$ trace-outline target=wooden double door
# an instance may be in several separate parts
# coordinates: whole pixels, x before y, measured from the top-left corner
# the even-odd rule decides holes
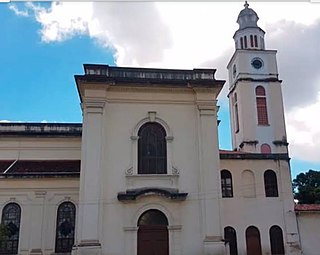
[[[168,231],[167,226],[158,226],[154,225],[156,226],[140,226],[138,232],[138,255],[169,255],[169,248]]]
[[[168,221],[165,215],[161,212],[157,210],[148,210],[140,216],[138,222],[138,226],[137,247],[138,245],[137,254],[140,255],[169,255],[169,246],[168,225]]]

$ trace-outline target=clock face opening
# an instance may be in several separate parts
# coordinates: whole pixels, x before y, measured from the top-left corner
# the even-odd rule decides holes
[[[263,62],[260,58],[256,58],[252,60],[251,65],[256,69],[258,69],[262,68],[263,64]]]

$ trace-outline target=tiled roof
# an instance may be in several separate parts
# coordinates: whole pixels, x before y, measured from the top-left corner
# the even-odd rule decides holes
[[[0,123],[0,136],[5,136],[9,137],[13,136],[34,137],[34,136],[41,137],[81,137],[82,131],[82,123],[16,123],[10,122],[8,123]]]
[[[319,211],[320,213],[320,204],[296,204],[295,207],[295,211]]]
[[[17,174],[38,173],[40,174],[45,173],[80,173],[80,160],[19,160],[15,162],[14,160],[8,161],[10,160],[0,160],[0,172],[2,173],[7,172],[4,174]]]
[[[245,159],[264,160],[289,160],[289,157],[287,153],[253,153],[240,151],[224,150],[219,150],[220,158],[221,159],[232,159],[241,160]]]
[[[248,154],[248,152],[237,151],[229,150],[219,150],[219,153],[222,154]]]

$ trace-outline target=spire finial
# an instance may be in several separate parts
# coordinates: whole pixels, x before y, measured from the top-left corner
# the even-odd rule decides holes
[[[245,1],[244,7],[247,8],[249,7],[249,5],[247,1]]]

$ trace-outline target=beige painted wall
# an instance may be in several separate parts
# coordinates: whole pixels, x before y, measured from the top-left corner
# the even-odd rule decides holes
[[[2,212],[4,206],[11,202],[19,204],[21,208],[20,239],[19,246],[19,254],[29,254],[33,250],[41,249],[44,255],[48,255],[54,253],[55,245],[57,210],[60,204],[67,201],[73,202],[78,209],[79,178],[51,178],[29,179],[24,178],[18,179],[10,179],[0,178],[0,211]]]
[[[278,225],[283,231],[286,254],[299,254],[300,250],[295,248],[297,244],[299,247],[299,239],[294,212],[294,206],[291,185],[289,167],[287,161],[269,160],[235,160],[228,159],[220,161],[221,170],[226,169],[232,173],[233,189],[234,196],[231,198],[221,198],[222,222],[222,228],[230,226],[236,229],[239,254],[246,255],[246,243],[245,232],[248,227],[253,225],[259,229],[261,238],[262,251],[264,255],[271,254],[269,230],[273,225]],[[269,169],[274,171],[277,175],[278,189],[279,197],[266,197],[264,186],[264,172]],[[249,184],[243,181],[243,174],[249,171],[253,174],[254,183]],[[248,189],[255,191],[253,195],[249,192],[248,196]]]
[[[305,255],[319,255],[320,253],[319,243],[320,241],[320,212],[300,212],[298,213],[297,214],[297,219],[300,236],[303,253]]]
[[[80,213],[83,220],[91,211],[98,219],[98,239],[102,245],[102,254],[134,255],[137,250],[137,221],[141,214],[148,209],[158,209],[167,215],[169,222],[170,254],[181,254],[188,255],[201,254],[208,250],[213,251],[224,248],[220,223],[220,213],[218,200],[211,199],[219,196],[219,190],[211,188],[219,186],[219,167],[215,99],[216,95],[213,90],[207,90],[203,93],[192,89],[183,89],[177,92],[173,89],[158,89],[110,88],[105,92],[101,91],[97,94],[89,89],[84,94],[90,98],[84,99],[85,127],[101,125],[101,128],[94,133],[90,133],[89,129],[83,133],[83,146],[86,162],[82,167],[84,177],[82,187],[92,187],[80,190],[80,204],[85,203],[86,199],[93,194],[99,194],[99,199],[92,200],[98,206],[84,207]],[[142,125],[150,121],[155,121],[159,123],[166,129],[167,137],[167,175],[159,175],[147,176],[137,174],[137,132]],[[117,200],[117,193],[125,191],[129,188],[140,188],[143,187],[167,187],[179,189],[179,192],[188,192],[187,201],[176,202],[167,198],[150,194],[131,202],[124,203]],[[84,219],[78,227],[79,238],[94,236],[95,232],[94,228],[87,227]],[[95,155],[100,155],[101,164],[93,166]],[[90,182],[86,182],[86,177],[97,172],[98,178],[90,178]],[[97,102],[99,98],[99,109],[94,110],[93,102]],[[99,141],[100,145],[91,144],[91,139]],[[204,244],[206,239],[215,241],[208,241]],[[218,244],[219,248],[212,247]],[[90,150],[84,149],[90,146]]]

